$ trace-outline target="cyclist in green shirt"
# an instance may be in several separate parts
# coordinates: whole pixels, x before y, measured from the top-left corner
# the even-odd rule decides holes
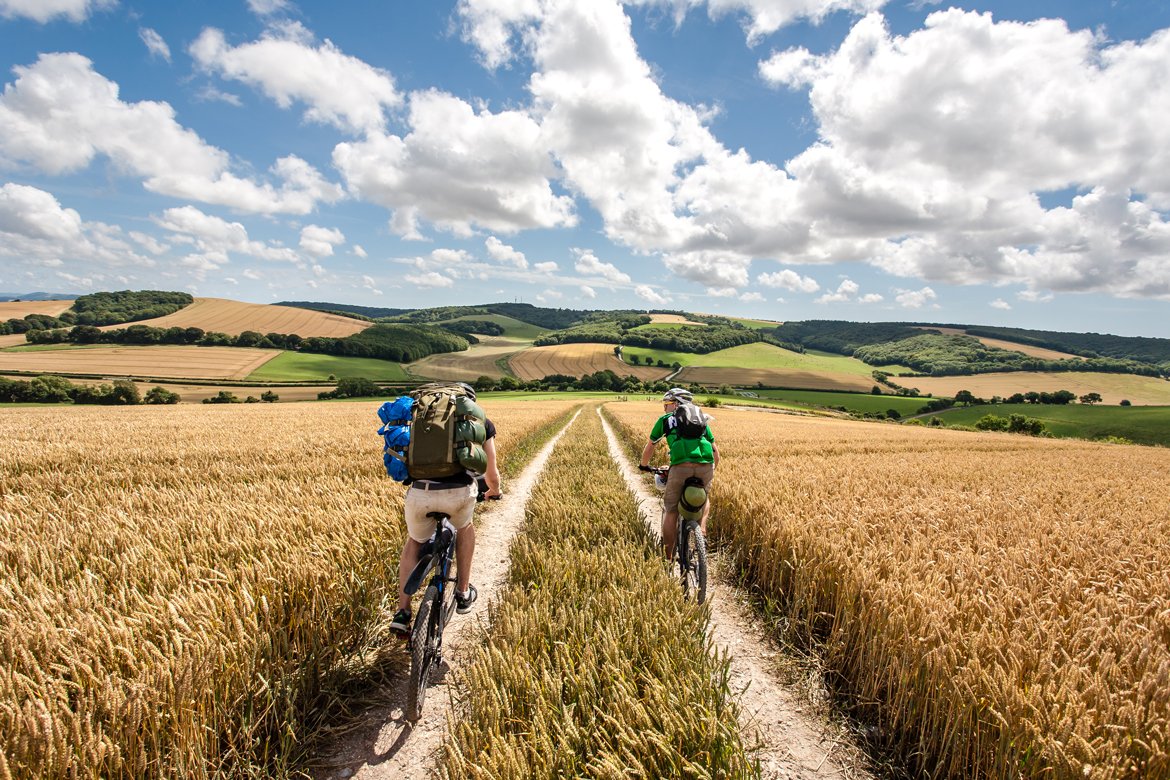
[[[706,427],[704,433],[697,439],[683,438],[675,429],[674,412],[680,400],[692,402],[692,394],[683,388],[674,388],[663,395],[664,414],[655,422],[641,457],[641,466],[648,466],[658,443],[665,438],[669,446],[670,460],[670,469],[664,493],[664,511],[661,530],[664,548],[668,559],[673,556],[679,514],[677,507],[685,481],[691,477],[697,477],[703,481],[704,487],[709,489],[720,457],[710,426]],[[706,536],[706,523],[710,508],[710,500],[704,507],[700,523],[702,531]]]

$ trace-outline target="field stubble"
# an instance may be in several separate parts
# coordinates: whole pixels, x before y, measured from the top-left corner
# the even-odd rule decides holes
[[[376,632],[384,605],[396,590],[396,553],[402,539],[401,492],[383,471],[374,402],[286,406],[156,407],[0,410],[0,669],[0,778],[135,777],[239,777],[285,775],[315,727],[338,704],[338,691],[356,680],[388,673],[382,649],[394,646]],[[491,404],[504,471],[513,471],[570,406],[562,402]]]
[[[723,457],[713,499],[711,535],[761,595],[779,602],[791,639],[817,645],[830,676],[881,745],[900,751],[912,771],[937,777],[1170,777],[1170,524],[1170,454],[1167,450],[808,419],[720,409],[714,426]],[[657,410],[640,404],[609,406],[630,441],[644,441],[643,425]]]

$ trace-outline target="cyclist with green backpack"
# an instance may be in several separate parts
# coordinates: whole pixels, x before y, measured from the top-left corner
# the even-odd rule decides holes
[[[655,422],[641,456],[640,469],[647,470],[658,443],[665,439],[669,445],[670,468],[664,493],[664,511],[661,530],[663,546],[668,560],[673,558],[679,516],[678,505],[686,481],[693,477],[701,479],[705,488],[709,490],[720,455],[706,417],[694,404],[691,392],[682,388],[674,388],[663,394],[664,413]],[[705,537],[710,504],[708,500],[702,510],[700,527]]]
[[[498,498],[501,494],[495,442],[496,427],[475,403],[475,391],[463,382],[456,385],[436,383],[421,388],[413,394],[417,398],[411,430],[412,439],[407,468],[411,474],[403,483],[408,485],[404,506],[408,534],[400,556],[398,609],[388,628],[402,638],[409,638],[412,623],[411,598],[405,591],[407,580],[419,561],[421,550],[435,532],[435,521],[427,516],[430,512],[443,512],[458,532],[455,539],[456,577],[455,605],[458,613],[469,612],[477,597],[476,588],[470,582],[475,543],[475,530],[471,521],[481,488],[480,481],[486,482],[485,498]],[[438,437],[437,453],[428,458],[424,451],[428,435]],[[428,422],[427,409],[434,409],[433,422]],[[453,435],[455,440],[453,448],[445,445]]]

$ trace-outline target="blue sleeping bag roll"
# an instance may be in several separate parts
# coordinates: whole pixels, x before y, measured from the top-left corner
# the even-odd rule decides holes
[[[378,432],[384,437],[384,465],[389,476],[397,481],[402,482],[407,479],[406,457],[410,439],[410,424],[415,400],[407,396],[402,396],[392,402],[384,402],[376,412],[383,423]]]

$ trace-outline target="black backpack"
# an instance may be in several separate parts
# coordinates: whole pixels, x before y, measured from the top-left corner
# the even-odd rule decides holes
[[[694,403],[686,400],[679,400],[673,415],[674,429],[679,436],[685,439],[697,439],[703,436],[707,428],[708,418]]]

